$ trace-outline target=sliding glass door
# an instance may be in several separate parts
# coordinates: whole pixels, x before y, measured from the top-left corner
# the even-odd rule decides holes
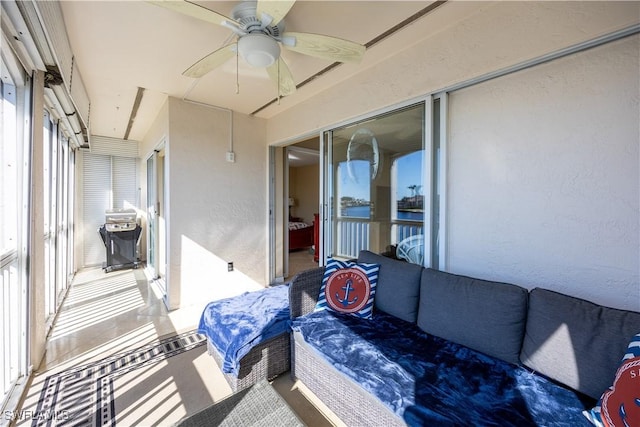
[[[156,260],[157,258],[157,238],[156,234],[157,228],[157,208],[156,185],[156,167],[157,155],[155,151],[147,160],[147,268],[152,278],[157,278]]]
[[[152,278],[157,280],[163,294],[166,293],[166,283],[165,279],[166,271],[166,237],[165,233],[166,227],[164,209],[164,167],[165,153],[163,148],[153,152],[147,159],[147,198],[146,202],[147,208],[147,271]]]
[[[425,258],[425,224],[431,220],[430,210],[431,202],[430,152],[425,150],[427,138],[426,125],[427,110],[423,102],[329,131],[325,137],[325,147],[328,159],[325,170],[325,182],[327,190],[325,196],[329,223],[325,235],[330,247],[325,247],[327,256],[346,258],[356,258],[361,250],[368,250],[422,265],[429,264],[430,259]],[[431,230],[430,226],[426,237],[430,240]]]

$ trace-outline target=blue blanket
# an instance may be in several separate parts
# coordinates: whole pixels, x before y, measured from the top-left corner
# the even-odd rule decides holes
[[[290,323],[288,295],[288,285],[282,285],[251,292],[247,292],[241,295],[209,303],[204,309],[199,323],[198,332],[205,335],[218,352],[223,360],[222,372],[238,375],[241,360],[252,348],[260,343],[290,330]]]
[[[426,334],[414,325],[378,311],[372,321],[323,311],[295,319],[292,324],[292,329],[301,333],[306,341],[332,365],[382,401],[410,426],[541,426],[570,427],[590,425],[581,412],[593,402],[584,402],[573,392],[521,367],[499,360],[446,340]]]

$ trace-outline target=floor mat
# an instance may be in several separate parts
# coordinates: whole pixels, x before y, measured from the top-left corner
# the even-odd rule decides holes
[[[47,377],[38,402],[38,406],[31,424],[33,427],[49,425],[100,426],[115,426],[118,419],[127,415],[119,416],[116,408],[118,401],[128,403],[120,407],[130,410],[133,403],[131,388],[127,388],[127,384],[146,382],[145,387],[152,387],[151,382],[158,381],[165,383],[185,379],[189,369],[194,369],[193,360],[199,357],[206,358],[205,349],[206,338],[192,331],[160,340],[127,352],[119,353],[96,362],[66,370]],[[155,405],[164,404],[161,396],[154,395],[149,397]],[[131,419],[121,423],[130,425]],[[181,356],[174,360],[170,360],[177,356]],[[181,416],[178,412],[177,419]]]

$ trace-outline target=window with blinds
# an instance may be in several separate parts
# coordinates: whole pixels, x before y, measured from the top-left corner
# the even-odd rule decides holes
[[[138,191],[138,159],[133,157],[116,156],[84,151],[83,159],[83,266],[90,266],[101,265],[105,260],[105,248],[97,230],[105,223],[105,210],[117,208],[139,208]]]

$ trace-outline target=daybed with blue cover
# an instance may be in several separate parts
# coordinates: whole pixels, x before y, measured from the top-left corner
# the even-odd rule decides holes
[[[591,426],[587,416],[593,417],[596,402],[612,383],[631,338],[640,332],[640,313],[604,307],[587,301],[540,288],[531,291],[515,285],[488,281],[437,271],[363,251],[358,258],[359,265],[379,265],[371,318],[341,313],[316,302],[319,295],[331,299],[334,294],[337,301],[355,301],[362,296],[354,285],[355,277],[330,290],[323,282],[329,274],[323,267],[301,273],[290,285],[290,309],[292,317],[292,374],[349,426],[403,425],[420,426]],[[349,292],[348,298],[343,298],[341,292]]]

